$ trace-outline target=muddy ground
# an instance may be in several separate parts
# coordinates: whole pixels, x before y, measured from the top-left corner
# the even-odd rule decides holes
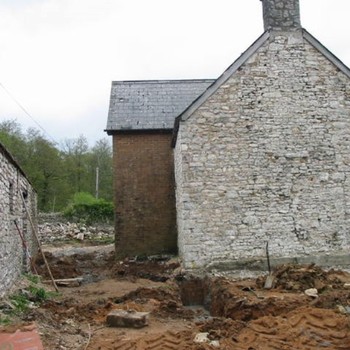
[[[60,247],[45,247],[45,253],[55,278],[66,278],[83,277],[82,285],[74,287],[59,287],[60,295],[47,301],[23,316],[22,322],[36,322],[45,348],[49,350],[84,350],[123,350],[190,349],[283,350],[350,349],[350,288],[350,276],[347,272],[331,270],[327,272],[316,266],[280,266],[274,273],[274,284],[271,290],[264,289],[265,277],[238,280],[232,277],[208,276],[201,278],[184,274],[177,259],[172,257],[160,256],[142,260],[133,259],[116,261],[113,254],[113,246],[81,247],[64,246]],[[139,329],[107,327],[106,315],[113,309],[149,312],[149,325]],[[43,261],[39,257],[37,264],[44,281],[48,278]],[[304,291],[311,288],[317,288],[318,295],[307,296]]]

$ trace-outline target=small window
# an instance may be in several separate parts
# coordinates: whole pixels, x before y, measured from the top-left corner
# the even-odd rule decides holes
[[[22,192],[23,197],[26,201],[28,197],[28,191],[24,189]]]
[[[12,182],[10,182],[9,185],[9,210],[10,214],[14,214],[14,186]]]

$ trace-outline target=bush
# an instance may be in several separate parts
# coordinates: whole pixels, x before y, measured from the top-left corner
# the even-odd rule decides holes
[[[113,203],[105,201],[104,199],[96,199],[90,193],[81,192],[74,195],[72,202],[67,208],[64,212],[65,217],[79,222],[83,222],[87,224],[90,224],[98,222],[103,222],[108,223],[112,221],[114,216],[114,208]]]

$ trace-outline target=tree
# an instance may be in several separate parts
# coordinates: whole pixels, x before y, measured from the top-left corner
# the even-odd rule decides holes
[[[67,187],[64,180],[64,170],[61,152],[57,149],[53,143],[44,138],[42,134],[37,129],[29,129],[27,133],[27,153],[28,157],[27,170],[34,185],[38,192],[38,201],[39,209],[43,211],[53,211],[57,209],[62,209],[66,204]]]
[[[61,150],[56,144],[47,140],[43,134],[36,129],[32,128],[23,133],[20,124],[13,120],[6,120],[0,123],[0,141],[10,152],[24,171],[38,193],[38,205],[40,211],[48,211],[63,210],[76,193],[87,192],[95,197],[96,173],[96,168],[99,167],[99,197],[108,200],[112,200],[112,150],[108,139],[102,139],[96,142],[95,146],[90,150],[86,137],[81,135],[76,139],[66,140]]]
[[[87,162],[88,156],[88,143],[86,137],[81,135],[76,139],[66,139],[63,148],[63,156],[65,163],[65,169],[66,173],[71,185],[72,193],[80,192],[84,192],[88,191],[89,185],[89,179]]]
[[[93,179],[92,188],[96,190],[97,173],[96,169],[98,168],[98,184],[97,182],[98,193],[97,197],[100,197],[105,199],[111,201],[113,197],[111,189],[112,187],[113,168],[112,163],[112,150],[110,142],[106,137],[97,141],[91,151],[90,164],[90,171],[96,176],[92,176]]]
[[[24,134],[22,132],[20,124],[14,120],[6,120],[0,123],[0,141],[7,149],[22,167],[24,167],[27,159],[26,152],[26,142]]]

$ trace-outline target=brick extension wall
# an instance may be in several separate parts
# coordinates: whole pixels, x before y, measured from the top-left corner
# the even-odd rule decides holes
[[[138,255],[145,255],[165,253],[175,253],[177,249],[176,216],[175,207],[174,180],[173,170],[174,166],[172,149],[170,145],[172,136],[171,132],[146,132],[117,133],[113,135],[114,159],[114,200],[116,207],[115,229],[116,233],[116,252],[119,257]]]

